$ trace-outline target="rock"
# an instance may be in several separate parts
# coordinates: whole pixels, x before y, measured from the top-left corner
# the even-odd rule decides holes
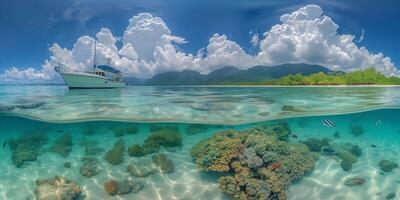
[[[333,137],[337,139],[340,138],[340,133],[337,131],[336,131],[333,136]]]
[[[351,126],[350,124],[350,129],[352,134],[355,136],[359,136],[363,134],[365,130],[364,129],[362,126],[358,125],[356,125],[352,124]]]
[[[350,178],[345,180],[344,184],[347,186],[353,187],[354,186],[360,186],[364,184],[365,183],[365,179],[364,178],[356,177],[354,178]]]
[[[175,168],[173,163],[170,159],[169,160],[165,154],[158,154],[153,156],[152,155],[152,160],[155,166],[156,165],[161,171],[161,172],[165,174],[169,173],[173,173]]]
[[[392,192],[390,193],[386,196],[386,198],[387,200],[392,199],[394,199],[396,197],[396,193]]]
[[[12,152],[11,158],[13,163],[16,167],[21,167],[29,162],[36,161],[42,147],[47,141],[47,137],[45,134],[41,133],[27,133],[20,138],[18,139],[12,139],[8,141],[8,145]]]
[[[62,165],[66,168],[71,168],[71,163],[67,162],[66,162]]]
[[[295,107],[289,105],[285,105],[283,106],[282,106],[281,110],[284,111],[296,111]]]
[[[310,138],[305,141],[304,140],[304,145],[305,144],[309,147],[310,151],[316,152],[320,152],[323,146],[329,146],[329,141],[326,139],[325,138],[321,140],[321,139],[314,138]]]
[[[352,169],[352,165],[357,162],[357,157],[355,156],[351,153],[347,151],[343,151],[339,153],[338,157],[342,160],[341,163],[341,167],[344,169],[342,170],[348,171]]]
[[[128,154],[133,157],[140,157],[145,155],[144,149],[141,145],[137,144],[134,144],[128,148]]]
[[[109,163],[114,165],[118,165],[123,163],[124,159],[123,158],[123,154],[125,150],[125,144],[123,140],[119,140],[114,144],[113,148],[108,151],[107,152],[105,156],[105,160]]]
[[[82,163],[80,167],[80,172],[82,176],[89,178],[98,174],[100,169],[98,165],[99,161],[95,158],[87,157],[82,159]]]
[[[152,132],[145,141],[143,145],[144,154],[149,154],[158,152],[161,148],[162,147],[166,148],[173,147],[181,147],[182,145],[182,138],[178,128],[169,128],[154,126],[152,126],[151,129]]]
[[[80,198],[82,191],[80,187],[74,182],[70,181],[64,177],[56,176],[54,178],[39,180],[36,181],[36,185],[35,192],[36,200],[76,200]]]
[[[140,162],[132,163],[127,167],[127,171],[131,176],[140,177],[145,177],[153,174],[157,172],[158,170],[154,167],[150,161],[142,161]]]
[[[110,180],[104,183],[104,188],[106,192],[110,195],[120,195],[127,194],[131,192],[137,193],[138,192],[143,189],[144,185],[141,183],[128,180],[119,180],[121,181],[114,180]]]
[[[69,134],[64,134],[56,140],[54,144],[50,147],[49,151],[57,153],[63,157],[68,157],[70,152],[72,149],[72,144],[73,146],[72,140],[72,136]]]
[[[136,127],[118,127],[115,131],[114,133],[116,137],[121,137],[127,134],[136,134],[138,132],[138,128]]]
[[[354,156],[359,157],[362,155],[362,151],[360,147],[357,145],[353,145],[350,150],[350,151]]]
[[[338,155],[339,153],[334,149],[330,147],[323,147],[322,150],[322,154],[327,155]]]
[[[384,159],[379,162],[379,167],[380,167],[382,171],[387,172],[389,172],[394,171],[392,170],[399,167],[398,164],[392,161],[386,160]]]
[[[271,115],[271,113],[269,112],[261,112],[259,113],[258,114],[258,115],[263,117]]]
[[[207,132],[208,128],[208,126],[204,124],[191,124],[187,127],[186,132],[186,134],[189,135],[195,135],[200,133],[204,133]]]

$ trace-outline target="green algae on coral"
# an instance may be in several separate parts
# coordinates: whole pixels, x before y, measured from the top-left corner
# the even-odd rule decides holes
[[[47,141],[48,140],[46,135],[41,133],[37,133],[36,132],[32,133],[27,133],[20,138],[18,139],[12,139],[8,141],[9,145],[9,147],[12,151],[12,155],[11,157],[13,164],[17,167],[21,167],[29,162],[36,161],[42,147]]]
[[[125,150],[125,144],[123,140],[118,140],[110,150],[108,151],[107,152],[104,158],[105,158],[106,161],[111,164],[116,165],[122,164],[123,160],[124,162],[123,155],[123,154]]]
[[[194,158],[199,168],[206,171],[223,172],[223,176],[217,180],[221,189],[234,199],[286,199],[286,190],[293,180],[300,178],[314,167],[317,157],[315,153],[309,151],[307,147],[303,144],[292,144],[287,142],[290,131],[288,124],[277,124],[275,125],[265,125],[241,131],[231,130],[218,131],[210,138],[197,143],[192,149],[191,154]]]

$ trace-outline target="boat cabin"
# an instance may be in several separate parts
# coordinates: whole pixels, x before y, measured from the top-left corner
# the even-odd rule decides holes
[[[91,73],[100,76],[106,77],[108,79],[116,81],[120,81],[121,79],[121,71],[118,70],[106,65],[100,65],[95,67],[97,68]]]

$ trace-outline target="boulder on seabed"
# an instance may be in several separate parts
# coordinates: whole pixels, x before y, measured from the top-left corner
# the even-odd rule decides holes
[[[366,182],[364,178],[356,177],[352,178],[350,178],[345,180],[344,184],[347,186],[353,187],[354,186],[360,186],[364,184]]]
[[[145,177],[154,174],[158,171],[149,160],[145,160],[147,161],[143,161],[132,163],[127,167],[127,171],[131,176],[140,177]]]
[[[169,173],[173,173],[175,169],[173,162],[169,159],[167,157],[165,154],[158,154],[153,156],[152,155],[152,160],[155,166],[156,165],[160,169],[162,173],[166,174]]]
[[[133,181],[129,180],[110,180],[104,183],[104,188],[106,192],[110,195],[121,195],[131,193],[131,192],[136,193],[142,190],[144,186],[143,183]]]
[[[379,167],[380,167],[382,171],[387,172],[389,172],[394,171],[392,170],[399,167],[398,164],[392,161],[391,161],[384,159],[379,162]]]
[[[37,180],[36,183],[35,194],[36,200],[78,200],[81,195],[82,191],[80,187],[75,182],[71,181],[70,181],[64,177],[60,176],[56,176],[53,178],[41,180]]]
[[[98,166],[99,161],[95,158],[90,157],[86,157],[82,159],[82,164],[80,168],[80,172],[82,176],[89,178],[98,174],[100,169]]]
[[[123,156],[125,149],[125,144],[123,140],[119,140],[114,144],[113,148],[108,151],[107,152],[105,156],[105,160],[109,163],[114,165],[118,165],[123,163],[124,159],[123,160]]]

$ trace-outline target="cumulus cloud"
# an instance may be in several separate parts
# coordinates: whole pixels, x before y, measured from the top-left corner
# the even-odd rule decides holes
[[[108,64],[121,70],[126,76],[149,77],[158,73],[175,70],[180,71],[186,69],[196,70],[202,73],[207,73],[225,66],[233,66],[244,69],[257,65],[275,65],[285,63],[303,63],[323,65],[333,70],[353,71],[361,68],[374,67],[386,75],[399,75],[399,72],[389,58],[380,53],[371,53],[367,48],[357,46],[354,35],[341,34],[337,32],[339,26],[329,17],[323,14],[322,8],[316,5],[309,5],[290,13],[280,16],[281,23],[272,27],[261,36],[251,33],[251,44],[260,48],[259,52],[255,55],[248,55],[241,46],[223,34],[214,34],[209,40],[207,47],[201,49],[194,55],[181,51],[179,45],[188,42],[182,37],[174,35],[165,22],[160,18],[147,13],[141,13],[132,17],[121,39],[122,44],[120,48],[116,45],[118,40],[108,28],[102,28],[96,35],[96,39],[86,35],[78,38],[72,49],[64,48],[55,43],[50,47],[51,57],[44,62],[41,69],[28,68],[24,69],[13,67],[6,70],[0,76],[0,81],[7,82],[22,80],[49,81],[59,77],[54,71],[54,67],[59,63],[63,63],[76,70],[83,71],[93,69],[94,47],[95,40],[97,41],[96,60],[96,65]]]
[[[316,5],[309,5],[289,14],[282,15],[280,19],[281,23],[274,26],[264,34],[264,38],[260,41],[260,51],[257,56],[261,63],[267,65],[272,65],[285,63],[289,62],[294,63],[302,63],[317,64],[325,66],[335,70],[351,71],[370,67],[374,67],[378,70],[386,75],[399,75],[399,72],[391,61],[389,57],[385,57],[382,53],[373,54],[364,47],[358,47],[354,41],[355,37],[352,35],[342,35],[337,32],[339,26],[329,17],[323,14],[322,8]]]

